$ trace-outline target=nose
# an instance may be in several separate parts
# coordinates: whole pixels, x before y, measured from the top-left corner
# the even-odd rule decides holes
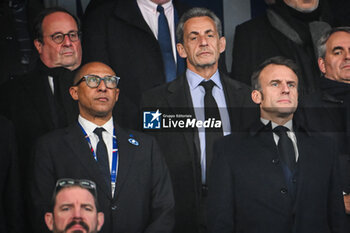
[[[66,36],[65,34],[64,39],[62,43],[64,46],[71,46],[72,42],[67,34]]]
[[[283,83],[282,86],[282,93],[285,94],[289,94],[290,90],[289,85],[288,87],[288,83]]]
[[[106,91],[107,88],[105,84],[104,80],[101,79],[101,80],[98,87],[97,86],[98,90],[99,91]]]
[[[73,218],[81,218],[81,208],[80,207],[76,207],[75,209],[74,207],[74,214]]]
[[[345,53],[345,58],[346,60],[350,60],[350,50],[346,50]]]
[[[200,41],[200,45],[203,46],[207,46],[208,44],[206,36],[201,36],[199,37]]]

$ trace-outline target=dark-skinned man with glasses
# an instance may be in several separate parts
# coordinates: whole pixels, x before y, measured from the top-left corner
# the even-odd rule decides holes
[[[104,214],[99,211],[97,196],[96,184],[90,180],[64,178],[57,181],[52,198],[52,203],[51,210],[45,214],[45,222],[48,228],[54,233],[59,233],[63,232],[70,233],[74,232],[89,233],[97,233],[101,228],[104,222]]]
[[[0,111],[13,122],[18,143],[19,167],[18,172],[21,178],[21,186],[23,190],[27,190],[28,180],[32,150],[38,138],[49,131],[66,126],[77,118],[78,110],[76,103],[70,97],[69,91],[74,75],[74,71],[80,66],[82,53],[81,47],[79,25],[77,19],[63,8],[49,8],[41,12],[36,19],[33,33],[35,46],[39,57],[35,69],[25,75],[16,77],[3,85],[0,89],[0,98],[4,100],[0,102]],[[23,197],[28,204],[28,193],[24,192]]]
[[[33,181],[31,187],[31,196],[35,218],[33,222],[36,227],[35,232],[45,232],[46,228],[42,216],[49,211],[51,197],[50,192],[54,189],[56,181],[61,178],[68,177],[76,179],[88,179],[94,181],[97,185],[99,208],[104,213],[105,219],[101,232],[106,233],[171,232],[174,224],[174,200],[171,182],[168,170],[155,139],[142,133],[120,127],[112,113],[114,106],[118,99],[120,91],[118,85],[119,78],[109,66],[99,62],[93,62],[84,65],[78,71],[74,79],[73,85],[69,90],[72,98],[78,102],[79,112],[78,120],[68,127],[63,129],[59,129],[44,136],[38,141],[34,158]]]

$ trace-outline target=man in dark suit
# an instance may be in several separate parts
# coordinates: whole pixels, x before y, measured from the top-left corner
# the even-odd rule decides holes
[[[31,187],[31,197],[34,205],[35,217],[34,224],[38,227],[36,232],[44,232],[45,228],[42,217],[44,213],[48,211],[51,197],[50,193],[59,178],[70,177],[76,179],[88,179],[94,181],[98,186],[98,200],[102,211],[105,215],[105,222],[101,232],[107,233],[166,232],[171,232],[174,224],[173,214],[174,202],[170,176],[155,139],[137,132],[121,128],[113,121],[112,114],[113,107],[119,96],[117,85],[119,79],[110,67],[102,63],[93,62],[85,65],[79,70],[74,81],[74,85],[69,89],[73,99],[78,101],[80,113],[78,121],[69,127],[55,131],[38,141],[35,155],[33,183]]]
[[[297,63],[301,70],[301,75],[299,79],[303,91],[308,93],[317,89],[319,72],[317,65],[316,50],[316,43],[323,32],[330,27],[327,23],[327,2],[323,0],[276,0],[275,4],[269,6],[265,14],[261,16],[243,23],[236,27],[235,35],[232,54],[232,70],[231,77],[250,85],[250,79],[251,75],[258,65],[268,58],[275,56],[283,56],[292,59]]]
[[[343,225],[345,216],[338,171],[338,163],[335,143],[331,139],[319,134],[312,134],[303,127],[302,122],[294,117],[294,113],[298,105],[298,71],[294,62],[288,59],[280,57],[273,57],[261,64],[252,76],[252,85],[254,89],[251,94],[252,100],[259,105],[261,118],[256,121],[247,132],[233,134],[219,141],[214,147],[215,155],[209,181],[208,216],[209,232],[245,232],[249,233],[292,232],[302,233],[317,232],[321,233],[332,232],[347,232]]]
[[[245,85],[229,78],[218,70],[218,60],[220,55],[225,49],[225,39],[222,35],[221,23],[214,13],[204,8],[193,8],[182,16],[177,27],[178,53],[187,61],[187,68],[186,73],[169,83],[146,92],[143,97],[142,105],[145,110],[161,110],[164,119],[165,115],[172,116],[182,115],[189,116],[196,121],[203,121],[208,119],[206,111],[217,109],[219,115],[215,119],[221,120],[222,126],[217,132],[222,136],[228,134],[232,131],[239,130],[243,119],[245,110],[242,106],[253,106],[249,96],[249,88]],[[179,128],[169,129],[164,128],[154,132],[165,156],[172,178],[176,204],[176,223],[174,232],[185,233],[206,232],[206,220],[205,216],[207,188],[206,176],[210,168],[213,140],[207,137],[213,134],[212,129],[208,129],[192,127],[188,129]],[[207,92],[203,85],[212,83],[212,90]],[[216,106],[207,106],[208,96],[212,99]],[[171,121],[183,119],[170,118]],[[245,121],[249,123],[248,117]]]
[[[184,70],[184,61],[176,52],[175,28],[179,17],[184,11],[176,1],[168,0],[119,0],[107,3],[86,14],[83,25],[83,35],[84,61],[101,61],[111,66],[122,79],[120,85],[123,90],[115,109],[115,114],[120,125],[130,128],[140,128],[139,113],[141,93],[175,78],[177,74],[181,74]],[[159,41],[159,20],[160,14],[157,9],[158,5],[163,7],[165,16],[167,20],[170,36],[167,41],[171,43],[171,55],[175,69],[171,76],[167,78],[167,71],[161,48]]]
[[[350,214],[350,117],[350,56],[349,52],[350,48],[350,27],[338,27],[327,31],[321,38],[318,45],[319,67],[322,74],[320,78],[320,91],[310,94],[303,99],[303,108],[308,125],[311,130],[329,134],[337,140],[340,154],[340,161],[345,205],[347,213]],[[348,217],[350,224],[350,215]]]
[[[81,46],[79,36],[79,28],[78,21],[64,9],[60,8],[49,8],[42,12],[36,20],[34,44],[39,54],[40,58],[35,69],[23,76],[19,76],[2,86],[1,92],[2,98],[8,100],[1,103],[3,106],[1,110],[5,116],[12,120],[18,141],[22,180],[27,178],[28,163],[30,160],[31,151],[37,138],[54,129],[66,126],[69,121],[75,120],[77,113],[77,106],[71,98],[69,94],[69,88],[72,83],[73,75],[72,71],[79,67],[81,60]]]

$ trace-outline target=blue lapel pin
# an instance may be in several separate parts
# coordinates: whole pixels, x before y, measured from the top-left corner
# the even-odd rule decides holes
[[[131,137],[128,139],[129,143],[134,144],[132,145],[138,146],[139,144],[139,142],[133,138],[132,139],[133,135],[132,134],[128,135]]]

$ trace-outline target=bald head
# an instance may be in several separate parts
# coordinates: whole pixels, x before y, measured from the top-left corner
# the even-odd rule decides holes
[[[105,73],[109,75],[115,75],[115,73],[112,69],[112,68],[105,64],[101,62],[89,62],[84,65],[79,69],[74,78],[74,85],[85,75],[90,74],[94,74],[97,72],[101,72]]]
[[[84,65],[79,69],[76,75],[74,81],[74,85],[70,89],[70,94],[74,100],[78,101],[79,111],[81,116],[87,120],[94,123],[98,125],[102,125],[106,122],[112,117],[112,113],[115,103],[118,99],[119,94],[119,90],[116,86],[108,87],[106,85],[106,77],[115,76],[115,72],[107,65],[103,63],[99,62],[92,62]],[[94,76],[98,78],[91,82],[95,82],[96,86],[92,85],[89,86],[85,77],[83,77],[87,75]]]

